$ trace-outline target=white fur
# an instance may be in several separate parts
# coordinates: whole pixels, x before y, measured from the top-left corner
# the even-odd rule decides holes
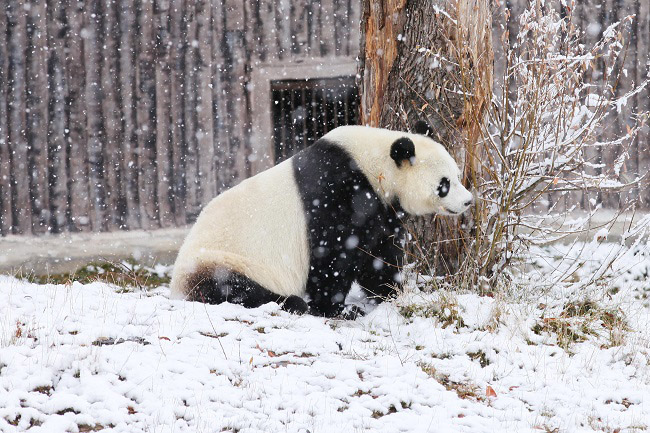
[[[309,264],[309,251],[305,216],[294,177],[291,161],[287,160],[276,166],[244,181],[215,198],[204,208],[180,249],[174,268],[171,285],[172,294],[186,295],[191,288],[186,287],[187,278],[199,267],[208,266],[217,276],[225,270],[235,270],[275,293],[284,296],[304,294]]]
[[[456,163],[443,146],[426,136],[363,126],[344,126],[334,129],[323,137],[329,140],[338,143],[351,154],[362,170],[379,196],[389,204],[396,196],[405,212],[414,215],[423,215],[434,213],[447,215],[463,213],[468,207],[466,203],[472,201],[472,195],[460,182],[460,171]],[[398,167],[390,156],[391,144],[401,137],[407,137],[412,140],[415,146],[415,158]],[[440,198],[436,192],[443,176],[450,180],[450,190],[446,197]]]

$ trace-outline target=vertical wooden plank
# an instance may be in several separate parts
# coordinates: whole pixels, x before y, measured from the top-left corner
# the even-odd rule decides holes
[[[83,50],[86,74],[85,89],[86,135],[87,141],[90,202],[91,203],[90,220],[92,231],[106,231],[106,216],[103,149],[105,138],[105,132],[102,117],[102,101],[103,97],[101,85],[101,30],[102,11],[100,2],[90,2],[85,6],[84,17],[84,27],[81,34],[84,41]]]
[[[248,98],[246,85],[250,80],[246,67],[248,55],[245,40],[245,23],[247,22],[243,5],[239,0],[226,0],[225,28],[226,32],[226,44],[229,55],[226,59],[226,66],[229,70],[228,80],[230,84],[229,96],[231,105],[228,109],[229,120],[228,127],[230,142],[230,157],[233,158],[235,182],[242,180],[250,175],[250,162],[247,158],[250,154],[249,142],[250,132],[250,111],[248,107]]]
[[[212,34],[212,90],[214,126],[215,158],[217,167],[216,176],[217,192],[223,191],[232,185],[233,173],[233,162],[230,156],[230,149],[228,123],[229,115],[227,103],[229,99],[229,72],[227,68],[227,60],[228,50],[225,40],[225,16],[224,3],[220,2],[212,2],[213,25]]]
[[[333,56],[337,54],[335,51],[335,29],[334,0],[321,0],[321,12],[320,16],[319,29],[320,53],[322,57]]]
[[[259,0],[259,10],[261,26],[261,38],[258,43],[259,57],[262,62],[271,62],[279,58],[277,38],[277,30],[275,24],[276,0]]]
[[[351,0],[335,0],[335,23],[336,21],[335,37],[336,45],[335,43],[336,54],[342,56],[356,56],[359,50],[360,2]]]
[[[12,213],[11,176],[11,170],[7,115],[7,109],[8,87],[9,82],[7,73],[8,69],[7,44],[7,37],[0,37],[0,235],[4,236],[10,233],[12,228]],[[0,35],[7,35],[7,24],[6,7],[0,8]]]
[[[307,91],[306,87],[302,87],[300,90],[302,113],[302,117],[301,140],[301,145],[303,149],[312,143],[309,142],[307,131],[308,126],[307,125],[307,119],[309,115],[306,98],[306,91]]]
[[[65,112],[66,84],[64,80],[65,66],[65,55],[64,46],[66,34],[66,4],[58,0],[48,0],[47,10],[48,18],[48,82],[50,93],[48,108],[48,133],[47,137],[48,151],[48,180],[50,204],[50,224],[54,233],[58,233],[66,229],[66,216],[68,205],[67,195],[66,148],[66,117]]]
[[[318,130],[318,114],[316,110],[318,106],[318,102],[316,96],[318,90],[315,86],[311,88],[311,110],[312,132],[312,136],[317,139],[321,136]]]
[[[246,30],[246,44],[250,49],[250,63],[251,67],[255,67],[261,63],[266,57],[268,48],[265,43],[264,38],[263,20],[261,14],[261,6],[262,0],[243,0],[245,9],[245,13],[249,21],[249,25]],[[213,25],[218,18],[213,15]]]
[[[361,2],[356,0],[337,0],[346,4],[346,17],[345,21],[346,23],[345,27],[347,31],[345,55],[351,57],[357,56],[360,48],[360,32],[361,10]]]
[[[641,75],[642,65],[639,61],[639,50],[641,46],[640,39],[640,28],[639,21],[643,19],[640,15],[640,4],[639,0],[632,0],[632,11],[635,17],[633,20],[630,32],[630,39],[631,61],[632,65],[630,75],[633,85],[636,86],[641,82]],[[639,176],[640,163],[640,144],[639,140],[642,133],[638,133],[634,139],[630,151],[630,169],[632,176]],[[638,93],[632,96],[632,113],[638,113],[639,105]],[[639,199],[640,193],[639,188],[635,188],[630,195],[635,199]]]
[[[12,176],[14,232],[23,234],[31,232],[31,208],[29,187],[28,164],[26,132],[26,112],[25,51],[27,47],[27,34],[26,15],[21,3],[10,1],[6,8],[8,28],[7,37],[9,66],[8,71],[8,102],[9,144]]]
[[[171,154],[172,134],[170,120],[171,98],[171,66],[170,52],[171,48],[170,29],[170,2],[166,0],[155,0],[155,38],[156,44],[155,48],[156,58],[155,70],[156,92],[156,154],[157,176],[157,192],[160,223],[161,227],[170,227],[173,222],[172,204],[171,169]]]
[[[30,180],[30,193],[32,212],[32,229],[34,233],[39,234],[48,231],[49,211],[47,181],[47,172],[48,160],[46,136],[47,132],[47,106],[48,96],[46,55],[47,51],[46,9],[45,0],[34,0],[25,12],[27,16],[27,26],[28,48],[26,52],[27,118],[27,131],[28,161]]]
[[[349,4],[347,0],[334,0],[334,48],[336,55],[345,55],[348,40],[350,31],[353,25],[348,22],[348,15],[347,5]]]
[[[119,0],[118,18],[120,39],[119,44],[119,67],[120,71],[119,84],[122,130],[122,158],[121,171],[123,178],[121,195],[125,196],[126,218],[126,228],[133,229],[141,227],[140,217],[138,167],[137,130],[135,88],[135,78],[136,70],[134,66],[136,61],[135,50],[134,31],[136,24],[135,0]]]
[[[285,90],[279,89],[274,92],[274,100],[278,101],[279,108],[277,113],[279,117],[279,130],[274,118],[273,121],[274,126],[273,130],[274,134],[277,138],[273,164],[276,164],[285,158],[286,153],[287,133],[286,113]]]
[[[170,101],[171,105],[172,153],[173,180],[172,185],[173,190],[174,220],[177,225],[183,225],[187,223],[185,203],[185,160],[184,156],[186,147],[184,139],[184,76],[185,46],[183,42],[185,38],[185,29],[182,0],[171,0],[170,14],[171,24],[171,94]]]
[[[290,21],[286,18],[290,16],[291,8],[291,0],[277,0],[274,7],[275,17],[276,40],[278,57],[279,60],[284,60],[290,57],[291,53],[291,32]]]
[[[650,4],[641,0],[634,0],[634,11],[638,20],[638,27],[636,30],[636,49],[637,55],[635,72],[637,85],[650,78]],[[635,146],[636,158],[637,174],[642,175],[650,171],[650,118],[639,132]],[[650,85],[647,85],[644,91],[635,97],[635,112],[650,112]],[[640,201],[644,209],[650,209],[650,179],[645,179],[639,189],[639,195]]]
[[[291,35],[291,54],[295,57],[306,57],[309,53],[307,17],[309,12],[308,2],[303,1],[292,1],[290,7],[290,18],[289,22]]]
[[[67,139],[67,152],[69,156],[67,177],[68,181],[69,222],[71,231],[86,231],[90,229],[89,213],[90,209],[89,196],[85,105],[85,67],[83,57],[82,33],[84,5],[83,1],[71,0],[66,6],[66,15],[69,28],[66,39],[65,74],[65,79],[68,84],[67,125],[68,134]]]
[[[214,136],[212,110],[212,95],[211,84],[212,54],[211,43],[212,11],[209,0],[197,0],[196,5],[197,37],[198,48],[196,61],[197,99],[196,111],[197,115],[197,129],[196,134],[197,138],[200,187],[200,199],[203,206],[207,204],[216,194],[214,150]]]
[[[307,20],[308,48],[312,56],[315,57],[320,55],[320,43],[318,39],[318,25],[320,18],[320,0],[307,0]]]
[[[156,187],[157,176],[155,163],[156,157],[156,125],[154,44],[153,25],[154,15],[152,2],[147,0],[137,0],[136,26],[138,35],[137,52],[137,63],[136,110],[139,157],[139,178],[140,206],[142,229],[152,229],[159,226]]]
[[[186,188],[186,204],[188,221],[193,222],[201,210],[199,189],[198,168],[197,139],[196,135],[197,121],[196,105],[197,97],[196,81],[197,43],[195,9],[194,1],[188,0],[184,5],[184,18],[186,22],[186,36],[184,43],[186,47],[185,54],[185,65],[184,76],[185,80],[184,109],[185,138],[186,146],[185,162]]]
[[[103,166],[105,174],[104,182],[105,186],[106,228],[111,231],[125,227],[125,199],[121,185],[121,163],[123,156],[121,149],[122,136],[118,73],[119,73],[119,27],[117,19],[117,0],[107,0],[104,4],[102,34],[103,44],[100,50],[101,64],[101,85],[103,96],[101,103],[101,110],[105,133],[103,150],[104,160]]]
[[[609,11],[607,25],[603,28],[606,29],[609,24],[618,22],[619,18],[619,10],[622,16],[626,16],[624,12],[620,10],[622,6],[621,3],[622,0],[611,0],[612,2]],[[629,107],[625,107],[621,112],[621,115],[614,115],[612,120],[613,130],[610,128],[610,140],[625,132],[624,131],[621,118],[627,111]],[[619,209],[622,199],[622,195],[618,193],[606,193],[603,198],[604,206],[613,209]],[[604,163],[609,165],[614,162],[620,151],[612,147],[604,151]],[[622,79],[614,89],[614,98],[618,98],[625,93],[629,83],[628,79]],[[615,74],[620,73],[622,68],[626,67],[625,62],[625,56],[621,62],[614,67]]]
[[[598,17],[598,23],[600,26],[600,31],[598,34],[598,40],[602,39],[603,33],[607,27],[607,11],[608,7],[607,0],[600,0],[600,5]],[[602,145],[595,148],[596,157],[595,162],[597,164],[601,164],[605,162],[605,157]],[[596,195],[599,203],[603,203],[607,196],[599,192]],[[601,60],[596,63],[602,73],[605,69],[604,60]],[[603,170],[599,167],[594,169],[597,176],[601,175]],[[603,139],[608,139],[603,135],[609,135],[606,131],[602,132]],[[601,85],[604,83],[598,83]]]

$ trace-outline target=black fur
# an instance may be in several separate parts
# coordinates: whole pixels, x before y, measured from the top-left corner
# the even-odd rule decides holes
[[[412,166],[411,158],[415,157],[415,148],[414,144],[410,138],[403,137],[396,140],[391,146],[390,155],[399,168],[405,161],[409,161]]]
[[[422,120],[418,120],[415,124],[413,130],[414,133],[427,136],[433,138],[434,136],[434,131],[432,127],[427,122]]]
[[[206,268],[196,272],[187,283],[190,288],[187,298],[190,300],[213,304],[218,304],[225,302],[240,304],[248,308],[254,308],[270,302],[276,302],[282,305],[283,309],[290,312],[302,314],[308,311],[307,303],[298,296],[283,297],[273,293],[247,277],[237,272],[225,271],[223,276],[215,277],[215,271]]]
[[[296,155],[292,162],[296,181],[306,214],[309,245],[311,249],[309,271],[306,292],[310,298],[309,313],[331,317],[339,315],[343,310],[344,302],[353,282],[357,281],[364,289],[368,295],[376,297],[378,301],[392,293],[391,287],[397,280],[399,260],[401,256],[400,244],[403,228],[394,208],[383,204],[364,174],[349,154],[339,146],[321,138],[310,147]]]

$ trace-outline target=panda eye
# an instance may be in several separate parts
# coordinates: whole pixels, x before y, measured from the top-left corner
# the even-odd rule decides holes
[[[450,182],[448,178],[444,177],[441,180],[437,190],[439,197],[443,198],[447,196],[449,192],[450,186]]]

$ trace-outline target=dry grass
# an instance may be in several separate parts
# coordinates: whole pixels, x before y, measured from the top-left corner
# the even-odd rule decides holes
[[[15,274],[16,278],[25,279],[36,284],[69,284],[76,282],[86,284],[98,281],[107,283],[116,286],[125,291],[129,291],[134,289],[143,290],[156,288],[163,285],[168,285],[171,278],[168,272],[161,274],[133,259],[128,259],[122,262],[106,261],[95,261],[81,267],[73,272],[56,274],[40,275],[32,272],[28,274],[23,272]]]
[[[486,396],[481,392],[481,388],[477,385],[469,382],[458,382],[450,380],[448,376],[438,372],[432,364],[420,362],[419,365],[422,371],[442,385],[449,391],[455,392],[460,399],[467,399],[475,401],[486,401]]]
[[[461,314],[459,305],[455,297],[452,293],[445,291],[441,291],[436,293],[437,297],[434,301],[423,303],[410,303],[401,305],[398,307],[401,315],[408,319],[416,317],[434,318],[443,329],[452,326],[456,329],[464,328],[466,325]]]
[[[558,346],[570,352],[572,344],[583,342],[592,337],[597,338],[605,337],[605,341],[600,348],[614,347],[623,345],[625,341],[625,336],[629,329],[623,312],[619,309],[604,308],[592,301],[587,300],[583,301],[566,303],[560,313],[554,316],[544,317],[533,326],[532,330],[536,335],[549,334],[555,335]]]

